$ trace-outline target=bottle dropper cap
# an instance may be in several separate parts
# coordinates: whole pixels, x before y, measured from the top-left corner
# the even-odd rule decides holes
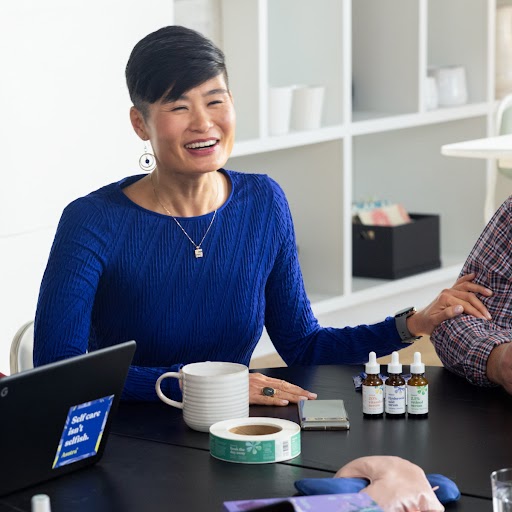
[[[391,361],[388,365],[388,373],[391,374],[401,374],[402,372],[402,364],[399,363],[399,356],[398,352],[394,351],[391,357]]]
[[[415,352],[414,355],[414,360],[410,367],[411,374],[421,374],[425,372],[425,366],[421,361],[421,353],[419,352]]]
[[[48,495],[44,494],[38,494],[33,496],[32,495],[31,504],[31,512],[51,512],[50,499]]]
[[[370,352],[369,355],[369,361],[365,366],[365,371],[367,375],[370,374],[378,374],[380,371],[380,366],[381,365],[376,362],[376,353],[374,352]]]

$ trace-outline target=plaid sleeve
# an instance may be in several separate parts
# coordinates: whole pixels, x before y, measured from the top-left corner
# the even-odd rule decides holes
[[[512,195],[499,208],[480,236],[469,255],[460,275],[465,275],[472,272],[476,273],[475,282],[491,289],[494,294],[490,297],[479,297],[492,315],[492,321],[481,320],[465,314],[445,322],[436,328],[432,334],[431,339],[438,355],[446,368],[463,377],[472,383],[481,386],[492,386],[486,375],[487,358],[495,346],[512,341],[512,290],[511,286],[512,268],[511,236],[512,206]]]

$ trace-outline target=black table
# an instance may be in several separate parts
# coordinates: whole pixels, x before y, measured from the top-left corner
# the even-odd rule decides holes
[[[365,455],[396,455],[407,459],[423,468],[426,473],[440,473],[454,480],[464,495],[491,499],[490,474],[495,469],[512,466],[512,445],[509,434],[512,430],[512,397],[499,388],[476,388],[441,367],[428,367],[426,375],[429,380],[429,418],[421,420],[369,420],[362,417],[361,393],[355,392],[352,377],[361,371],[361,367],[326,366],[266,369],[263,373],[295,383],[318,393],[319,399],[344,398],[352,428],[347,432],[302,432],[302,454],[286,464],[334,472],[351,460]],[[121,405],[112,430],[119,434],[177,445],[209,450],[208,436],[190,429],[183,423],[181,411],[162,404],[127,404]],[[251,415],[278,417],[298,422],[296,405],[284,407],[251,406]]]
[[[269,497],[288,497],[295,493],[293,481],[303,478],[323,478],[332,474],[322,471],[284,464],[242,465],[219,461],[203,450],[175,446],[116,435],[111,435],[103,459],[97,465],[59,478],[0,499],[0,512],[30,511],[30,499],[34,494],[43,493],[50,495],[52,512],[155,512],[172,510],[221,512],[223,501]],[[447,509],[459,512],[479,512],[490,510],[490,501],[476,498],[464,497],[455,506]]]
[[[118,410],[103,459],[95,466],[8,496],[0,498],[0,512],[30,511],[30,497],[38,493],[48,493],[52,500],[52,512],[102,512],[158,511],[171,509],[221,511],[223,502],[229,500],[292,496],[295,492],[294,483],[297,479],[332,477],[334,472],[347,462],[363,455],[386,454],[399,455],[419,465],[428,473],[441,473],[455,480],[463,495],[460,501],[447,507],[448,511],[469,512],[492,511],[489,475],[493,469],[512,465],[512,450],[509,446],[508,431],[512,424],[512,398],[499,389],[477,389],[441,368],[426,368],[430,384],[430,414],[427,420],[366,420],[362,417],[361,394],[354,391],[352,376],[361,371],[360,367],[323,366],[316,367],[268,369],[265,374],[291,381],[318,393],[320,398],[344,398],[351,422],[351,430],[347,432],[302,432],[302,454],[292,460],[276,464],[242,465],[219,461],[209,455],[209,435],[191,430],[184,424],[181,411],[163,404],[123,403]],[[272,416],[298,421],[296,405],[285,407],[251,406],[251,416]]]
[[[302,478],[323,478],[326,472],[280,464],[244,465],[223,462],[211,457],[209,453],[201,450],[172,446],[165,444],[113,435],[109,439],[103,458],[97,465],[59,478],[0,499],[0,506],[4,503],[21,510],[30,510],[31,495],[44,492],[51,497],[52,512],[98,512],[102,511],[115,512],[171,510],[203,510],[220,511],[225,500],[250,499],[257,497],[287,497],[294,494],[293,481]]]

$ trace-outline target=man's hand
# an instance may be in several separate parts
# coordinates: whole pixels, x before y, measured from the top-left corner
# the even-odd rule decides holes
[[[250,404],[286,406],[289,402],[296,403],[302,400],[309,400],[316,399],[317,395],[301,388],[286,381],[268,377],[260,373],[249,373],[249,400]],[[269,388],[274,391],[272,396],[267,396],[263,394],[263,388]],[[271,395],[272,391],[268,391]]]
[[[487,297],[492,296],[492,291],[471,281],[475,278],[475,274],[471,273],[458,279],[452,287],[448,289],[444,289],[432,303],[407,319],[407,326],[410,332],[416,336],[425,335],[430,335],[435,328],[444,321],[457,316],[464,312],[478,318],[490,320],[491,316],[486,308],[476,294],[480,294]]]
[[[508,393],[512,394],[512,354],[511,343],[505,343],[495,347],[490,354],[487,363],[487,371],[486,369],[487,378],[493,383],[501,385]]]

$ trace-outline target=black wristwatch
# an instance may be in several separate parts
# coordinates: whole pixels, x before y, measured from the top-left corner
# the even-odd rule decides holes
[[[403,343],[410,344],[422,337],[420,336],[415,336],[411,334],[407,326],[407,318],[408,318],[417,312],[416,307],[408,307],[397,312],[394,317],[397,330],[400,336]]]

